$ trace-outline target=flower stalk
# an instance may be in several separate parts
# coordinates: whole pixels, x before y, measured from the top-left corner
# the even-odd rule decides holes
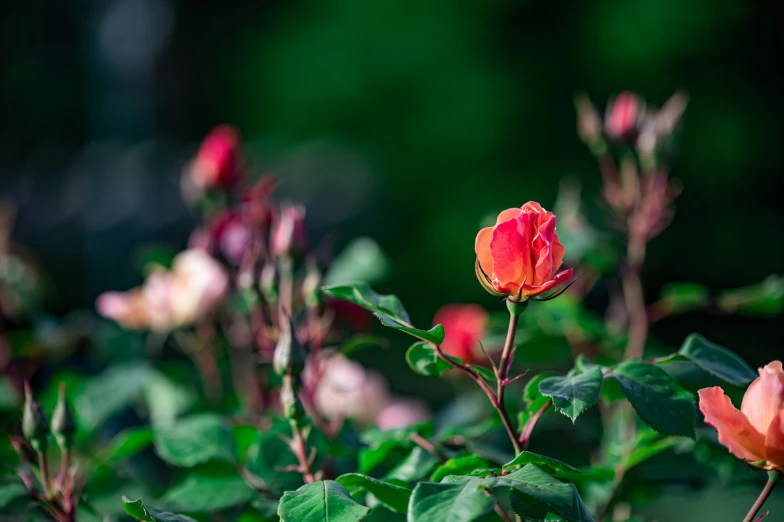
[[[779,481],[780,481],[782,473],[775,469],[768,472],[768,480],[759,496],[742,522],[753,522],[756,516],[771,494]]]

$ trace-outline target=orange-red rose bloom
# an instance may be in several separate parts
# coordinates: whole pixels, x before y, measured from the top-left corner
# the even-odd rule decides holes
[[[434,324],[441,324],[445,330],[445,337],[441,347],[445,353],[457,357],[470,364],[481,364],[487,361],[478,354],[479,347],[478,343],[484,336],[489,318],[487,311],[478,305],[462,304],[450,304],[442,307],[435,313]]]
[[[482,272],[491,288],[498,293],[525,298],[544,297],[555,293],[569,283],[573,275],[573,269],[568,269],[558,272],[564,256],[564,247],[559,241],[556,232],[556,218],[554,214],[543,209],[539,203],[531,201],[518,208],[508,209],[499,214],[495,226],[481,229],[476,238],[475,249],[479,266]]]
[[[717,429],[720,441],[734,455],[746,461],[767,461],[771,467],[784,471],[784,372],[781,361],[774,361],[759,370],[759,376],[748,388],[743,398],[740,410],[736,409],[720,387],[716,387],[699,390],[699,405],[706,422]]]

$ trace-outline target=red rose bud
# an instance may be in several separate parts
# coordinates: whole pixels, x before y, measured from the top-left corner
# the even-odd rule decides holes
[[[510,296],[513,300],[520,301],[530,298],[537,300],[545,300],[558,296],[573,280],[574,272],[571,268],[558,272],[562,264],[565,250],[556,233],[556,216],[543,209],[539,203],[531,201],[518,208],[509,209],[500,213],[494,226],[481,229],[476,238],[475,249],[477,257],[476,271],[480,282],[491,293]]]
[[[303,206],[299,205],[283,204],[277,213],[273,216],[273,223],[271,243],[271,251],[274,256],[282,256],[297,252],[304,250],[306,241],[306,236],[304,224],[305,210]]]
[[[489,318],[487,311],[478,305],[464,304],[451,304],[442,307],[437,311],[433,320],[434,324],[441,324],[445,330],[445,337],[441,347],[445,353],[459,358],[469,364],[483,364],[487,362],[479,347],[479,343],[485,334]]]
[[[76,430],[76,426],[73,414],[67,402],[65,395],[65,383],[61,382],[59,390],[59,396],[57,405],[52,415],[51,426],[51,431],[58,445],[62,450],[66,450],[72,447]]]
[[[228,189],[235,185],[241,176],[239,154],[239,135],[235,129],[226,125],[221,125],[211,130],[202,143],[190,169],[191,180],[196,187],[203,189]]]
[[[49,430],[47,420],[43,413],[39,404],[32,396],[31,390],[28,382],[25,382],[25,400],[23,414],[22,430],[25,437],[30,443],[35,450],[39,453],[45,451],[47,437]]]
[[[635,138],[638,132],[640,124],[644,115],[644,103],[638,96],[631,92],[626,91],[619,94],[608,106],[605,118],[605,132],[610,138],[618,140]]]

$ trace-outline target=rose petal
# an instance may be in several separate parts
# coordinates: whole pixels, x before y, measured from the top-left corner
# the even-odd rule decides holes
[[[780,470],[784,470],[784,411],[782,409],[769,425],[766,436],[765,447],[766,459]]]
[[[475,246],[475,251],[481,268],[488,277],[493,277],[493,260],[490,247],[494,229],[496,227],[488,227],[480,230],[476,237]]]
[[[521,209],[526,212],[532,212],[537,214],[544,213],[548,213],[538,202],[534,201],[529,201],[522,206]]]
[[[546,293],[558,291],[563,286],[571,283],[574,275],[574,268],[570,268],[556,274],[551,280],[541,285],[536,286],[532,285],[524,285],[523,294],[528,297],[534,297],[541,296]]]
[[[759,370],[760,377],[753,382],[747,390],[742,401],[741,410],[756,429],[762,433],[766,433],[769,426],[774,417],[784,408],[784,372],[781,361],[774,361]]]
[[[518,231],[518,220],[526,214],[522,214],[517,219],[504,222],[496,226],[493,232],[490,248],[493,260],[493,279],[500,291],[507,293],[515,293],[525,278],[526,255],[530,250],[530,246],[525,243],[524,238]]]
[[[538,252],[534,272],[535,276],[532,284],[542,284],[551,280],[554,274],[552,253],[551,246],[555,232],[556,221],[555,216],[551,216],[548,220],[542,223],[538,228],[536,237],[534,241],[534,251]]]
[[[718,430],[719,442],[729,449],[732,454],[739,458],[746,460],[765,460],[765,436],[754,428],[747,417],[735,407],[720,387],[699,389],[699,407],[705,417],[705,421]]]
[[[504,222],[515,218],[522,212],[522,208],[511,208],[501,212],[498,216],[496,221],[496,225],[500,224]]]
[[[565,252],[565,248],[560,242],[557,234],[554,234],[553,242],[551,246],[552,254],[552,269],[554,273],[562,266],[563,260]]]

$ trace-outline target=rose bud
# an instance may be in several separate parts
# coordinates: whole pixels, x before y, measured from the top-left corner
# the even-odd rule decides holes
[[[274,215],[273,222],[271,242],[271,251],[274,256],[283,256],[304,250],[306,239],[304,224],[305,208],[300,205],[283,204],[277,213]]]
[[[459,358],[469,364],[484,364],[488,361],[481,353],[477,353],[479,348],[478,343],[484,337],[489,318],[487,311],[478,305],[464,304],[452,304],[441,307],[436,313],[433,320],[434,324],[441,324],[445,330],[445,337],[441,347],[445,353]]]
[[[76,429],[76,425],[72,410],[68,404],[65,395],[65,383],[61,382],[59,388],[58,402],[52,414],[51,425],[51,431],[60,449],[65,450],[69,449],[73,446]]]
[[[46,450],[47,437],[49,433],[49,428],[47,420],[41,409],[40,404],[34,399],[28,381],[24,385],[25,399],[23,413],[22,430],[25,437],[36,452],[41,453]]]
[[[239,154],[239,135],[235,129],[226,125],[221,125],[211,130],[202,143],[196,156],[190,168],[190,178],[195,186],[202,189],[228,189],[235,185],[241,176]]]
[[[531,201],[518,208],[508,209],[499,214],[495,226],[482,229],[477,235],[475,244],[477,276],[485,289],[497,295],[507,295],[517,302],[528,299],[543,300],[556,297],[572,282],[574,270],[570,268],[559,272],[565,251],[556,234],[556,216],[543,209],[539,203]]]
[[[640,124],[644,115],[644,104],[638,96],[631,92],[626,91],[619,94],[609,105],[605,117],[605,132],[610,138],[618,140],[629,139],[634,139],[638,133]]]
[[[761,463],[759,467],[784,471],[784,370],[780,361],[774,361],[759,370],[759,377],[750,384],[743,398],[740,410],[736,408],[720,387],[707,388],[699,391],[699,406],[707,423],[717,429],[720,443],[727,447],[732,454],[739,458],[752,463]]]

